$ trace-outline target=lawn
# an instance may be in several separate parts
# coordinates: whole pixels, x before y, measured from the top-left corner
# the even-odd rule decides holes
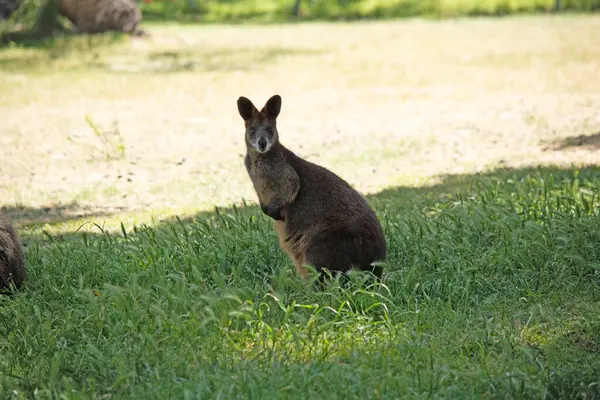
[[[152,37],[129,39],[118,36],[68,37],[0,48],[0,204],[24,238],[30,279],[24,292],[0,299],[0,397],[5,398],[548,398],[600,398],[600,79],[600,19],[594,16],[542,17],[467,20],[328,23],[259,26],[144,24]],[[254,206],[255,195],[243,166],[243,125],[234,103],[241,94],[260,104],[276,92],[284,99],[279,125],[282,142],[303,157],[334,170],[366,195],[383,223],[390,251],[381,285],[315,292],[304,286],[278,244],[271,222]]]

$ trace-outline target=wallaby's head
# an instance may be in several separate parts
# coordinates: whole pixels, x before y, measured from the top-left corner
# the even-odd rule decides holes
[[[267,152],[274,144],[278,142],[278,134],[276,124],[276,119],[280,112],[281,106],[281,96],[275,95],[268,100],[260,112],[247,97],[240,97],[237,102],[238,110],[245,123],[246,132],[245,137],[247,147],[255,150],[261,153]]]

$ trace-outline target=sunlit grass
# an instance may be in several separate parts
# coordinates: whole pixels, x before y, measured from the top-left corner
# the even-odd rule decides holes
[[[317,20],[402,18],[418,16],[429,18],[447,18],[463,16],[484,15],[498,16],[519,13],[532,13],[536,12],[547,13],[555,9],[556,0],[386,0],[353,0],[309,1],[302,0],[300,4],[300,15],[301,19]],[[200,21],[205,23],[224,22],[255,22],[259,23],[289,21],[294,19],[292,12],[295,0],[275,1],[277,0],[207,1],[191,3],[186,0],[177,0],[173,1],[154,1],[140,5],[148,20]],[[572,0],[561,2],[561,10],[580,11],[588,11],[600,8],[600,3],[595,0]]]
[[[382,284],[375,287],[330,288],[320,293],[304,287],[280,249],[269,221],[255,207],[201,215],[191,220],[121,230],[120,234],[81,233],[28,247],[27,258],[31,276],[25,292],[0,300],[0,393],[28,399],[34,393],[46,399],[62,393],[71,397],[155,398],[256,396],[262,398],[373,398],[437,396],[468,398],[493,397],[555,397],[597,396],[599,366],[596,355],[600,331],[599,295],[600,237],[599,203],[600,171],[586,168],[580,172],[544,169],[507,172],[467,179],[461,189],[450,181],[429,191],[413,188],[408,199],[401,196],[401,188],[372,197],[388,238],[390,254]]]

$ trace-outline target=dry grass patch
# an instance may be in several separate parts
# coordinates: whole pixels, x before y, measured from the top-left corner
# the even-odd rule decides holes
[[[245,95],[260,102],[277,92],[284,97],[279,129],[284,143],[299,154],[333,169],[364,192],[374,192],[393,185],[418,185],[434,181],[439,174],[476,172],[499,165],[514,166],[543,163],[597,163],[600,159],[596,146],[565,146],[551,149],[548,144],[596,134],[600,129],[600,85],[597,62],[600,57],[600,19],[589,16],[457,20],[444,22],[414,21],[337,24],[322,23],[281,26],[203,26],[149,25],[150,39],[119,39],[112,37],[61,39],[43,48],[7,48],[0,50],[0,78],[3,94],[0,99],[0,204],[35,208],[74,203],[86,213],[108,208],[148,216],[182,214],[255,197],[243,166],[243,129],[234,104],[238,96]]]

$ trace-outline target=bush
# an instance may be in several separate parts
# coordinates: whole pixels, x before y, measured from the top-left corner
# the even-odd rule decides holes
[[[8,20],[4,21],[0,21],[0,39],[11,32],[18,31],[37,36],[45,36],[51,34],[56,27],[61,27],[58,21],[59,17],[58,2],[54,0],[23,0],[18,8],[13,12]]]
[[[512,13],[550,11],[554,9],[557,0],[300,0],[299,16],[305,19],[326,19],[395,18],[416,16],[439,17],[447,17],[477,15],[504,15]],[[235,22],[251,20],[266,21],[282,21],[293,17],[296,0],[201,0],[145,0],[141,3],[144,19],[165,20],[218,22]],[[562,10],[591,11],[600,9],[600,0],[560,0]]]

